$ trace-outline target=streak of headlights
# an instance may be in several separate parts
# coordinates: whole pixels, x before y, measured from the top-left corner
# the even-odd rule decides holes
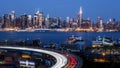
[[[13,49],[23,50],[34,51],[42,53],[48,54],[56,58],[57,61],[56,64],[51,67],[52,68],[63,68],[67,63],[67,58],[64,56],[58,53],[51,51],[44,50],[40,49],[29,48],[21,47],[10,47],[4,46],[0,46],[0,48]]]

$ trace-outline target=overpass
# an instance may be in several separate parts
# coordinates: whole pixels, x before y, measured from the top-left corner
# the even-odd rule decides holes
[[[65,56],[60,54],[56,52],[46,50],[40,49],[29,48],[23,47],[19,47],[5,46],[0,46],[0,48],[13,49],[23,50],[32,51],[43,53],[48,54],[54,57],[55,57],[56,61],[55,65],[54,65],[50,68],[62,68],[66,65],[68,61],[66,57]]]

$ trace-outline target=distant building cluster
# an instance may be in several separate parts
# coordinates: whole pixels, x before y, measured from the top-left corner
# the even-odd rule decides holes
[[[103,21],[100,16],[99,18],[98,16],[97,21],[98,22],[91,22],[91,20],[89,16],[88,19],[83,19],[82,15],[83,15],[82,7],[80,7],[80,10],[77,15],[77,20],[73,19],[75,18],[66,17],[66,20],[63,20],[59,17],[51,18],[48,13],[47,17],[46,15],[45,17],[42,11],[41,13],[38,9],[36,12],[34,15],[35,16],[24,14],[18,17],[15,15],[15,11],[12,11],[8,14],[4,14],[4,15],[0,17],[0,28],[3,29],[17,29],[15,30],[22,29],[30,28],[33,29],[42,29],[40,28],[45,29],[68,29],[68,31],[120,31],[120,21],[116,21],[115,19],[111,19],[107,22],[103,22]]]

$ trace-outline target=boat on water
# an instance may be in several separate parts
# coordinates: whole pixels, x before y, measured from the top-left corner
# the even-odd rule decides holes
[[[116,38],[115,44],[116,46],[120,46],[120,38],[118,38],[117,40]]]
[[[75,36],[74,35],[70,36],[67,40],[67,42],[71,44],[71,43],[84,42],[83,38],[80,36]]]
[[[109,46],[113,46],[114,44],[114,42],[112,38],[108,37],[104,37],[98,36],[98,38],[97,36],[93,42],[92,40],[92,47],[98,47]]]
[[[118,40],[118,45],[120,45],[120,37]]]
[[[69,44],[65,46],[69,46],[66,48],[68,48],[72,51],[70,52],[80,52],[80,50],[82,50],[85,45],[85,40],[80,36],[75,36],[74,35],[70,36],[67,40],[67,44]]]

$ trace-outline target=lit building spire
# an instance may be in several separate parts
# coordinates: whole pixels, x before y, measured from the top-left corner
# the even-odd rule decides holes
[[[82,12],[82,7],[80,5],[80,9],[77,16],[79,17],[77,17],[78,19],[78,26],[81,27],[82,21],[82,16],[83,10]]]
[[[47,14],[47,18],[50,18],[50,16],[51,15]]]
[[[40,12],[38,7],[36,14],[39,14]]]
[[[14,10],[10,12],[14,14],[16,12]]]
[[[80,5],[80,9],[79,13],[82,14],[83,13],[82,8]]]

